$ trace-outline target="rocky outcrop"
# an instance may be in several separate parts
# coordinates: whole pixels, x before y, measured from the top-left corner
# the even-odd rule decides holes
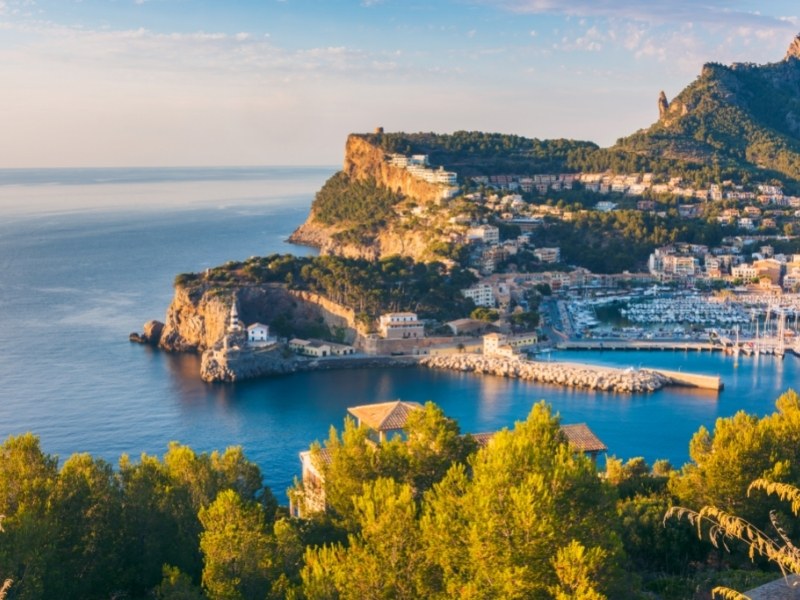
[[[202,352],[222,341],[228,327],[232,300],[236,296],[240,320],[247,324],[257,322],[269,324],[279,318],[292,322],[301,328],[307,325],[323,322],[331,328],[343,328],[346,341],[354,341],[357,335],[355,317],[351,311],[315,294],[291,291],[281,284],[269,284],[223,288],[211,287],[200,284],[189,287],[176,286],[173,299],[169,307],[159,345],[163,349],[174,352]]]
[[[668,378],[658,373],[647,370],[624,370],[569,363],[544,362],[466,354],[422,358],[419,364],[430,368],[445,369],[515,378],[543,383],[597,390],[630,393],[654,392],[670,382]]]
[[[800,34],[793,39],[790,45],[784,58],[785,62],[791,59],[800,59]]]
[[[218,344],[202,353],[200,375],[204,381],[232,382],[268,376],[294,372],[297,368],[298,359],[291,356],[285,356],[281,349],[276,346],[265,348],[250,348],[246,346],[236,346],[230,347],[224,344]]]
[[[412,175],[408,170],[390,165],[385,151],[371,143],[362,136],[355,134],[350,134],[346,143],[343,172],[353,179],[374,179],[378,185],[400,193],[404,196],[412,198],[421,203],[434,203],[439,201],[442,195],[443,186],[429,183]]]
[[[442,260],[441,256],[431,257],[429,246],[432,239],[429,232],[396,228],[391,224],[377,234],[374,241],[357,245],[339,242],[334,236],[342,229],[335,226],[328,226],[314,219],[313,210],[306,221],[292,233],[288,240],[292,243],[319,248],[321,255],[331,255],[372,260],[378,260],[384,257],[395,255],[408,256],[416,260]]]
[[[129,339],[132,342],[154,345],[157,346],[160,341],[164,326],[164,324],[156,320],[150,320],[145,323],[141,334],[134,332],[130,334]]]
[[[208,382],[233,382],[303,371],[404,367],[418,365],[418,357],[368,356],[332,357],[321,359],[304,358],[289,354],[283,347],[255,348],[237,345],[237,342],[230,341],[226,344],[221,343],[203,353],[201,363],[201,378]]]
[[[662,120],[665,118],[669,105],[665,92],[661,90],[658,100],[659,119]]]
[[[322,254],[374,260],[393,255],[408,256],[417,260],[442,259],[430,255],[431,232],[402,226],[398,223],[389,223],[372,239],[357,243],[344,243],[336,239],[336,234],[343,230],[344,226],[328,225],[316,219],[313,206],[306,221],[290,235],[289,242],[318,248]],[[360,135],[350,134],[346,144],[343,172],[353,180],[374,179],[378,185],[396,192],[421,204],[439,204],[445,186],[427,182],[414,176],[406,169],[389,164],[386,152]]]
[[[159,344],[165,350],[176,352],[200,352],[212,346],[224,336],[227,327],[231,304],[231,294],[221,294],[213,290],[176,286],[173,299],[167,311],[165,323]]]

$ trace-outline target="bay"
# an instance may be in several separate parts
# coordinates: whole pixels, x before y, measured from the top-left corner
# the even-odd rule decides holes
[[[667,458],[678,466],[688,459],[688,441],[697,428],[742,409],[761,415],[771,412],[777,395],[800,382],[798,357],[730,357],[718,354],[676,352],[554,353],[553,359],[593,362],[625,367],[652,366],[721,375],[726,389],[720,394],[673,388],[646,395],[598,393],[460,373],[409,369],[387,369],[298,374],[231,385],[207,385],[198,379],[198,357],[170,355],[127,342],[127,336],[150,318],[164,318],[175,274],[273,252],[309,253],[310,249],[287,245],[284,240],[306,216],[314,193],[336,168],[288,168],[0,170],[0,438],[30,430],[40,436],[44,450],[64,458],[75,452],[88,452],[115,463],[122,454],[163,454],[172,439],[204,452],[239,444],[263,470],[266,482],[281,500],[299,469],[298,453],[313,441],[326,438],[330,424],[340,426],[348,406],[390,400],[435,401],[468,432],[492,431],[524,418],[540,398],[550,402],[566,422],[587,422],[617,457]]]

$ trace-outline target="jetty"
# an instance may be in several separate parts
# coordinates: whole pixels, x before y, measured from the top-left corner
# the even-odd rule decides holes
[[[559,350],[620,350],[673,351],[721,351],[725,348],[721,345],[706,341],[686,340],[638,340],[605,339],[601,340],[568,340],[555,344]]]
[[[558,362],[543,362],[496,356],[489,356],[469,354],[454,354],[456,355],[430,356],[420,359],[419,365],[430,368],[453,370],[521,379],[543,383],[602,391],[629,393],[650,393],[669,385],[679,385],[718,390],[722,389],[720,378],[688,373],[665,371],[654,369],[621,369],[576,363]]]
[[[679,371],[659,369],[651,369],[654,371],[670,379],[673,385],[690,387],[720,391],[725,388],[720,376],[712,376]]]

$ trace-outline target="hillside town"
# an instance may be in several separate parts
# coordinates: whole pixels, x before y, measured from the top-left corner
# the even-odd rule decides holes
[[[711,329],[718,328],[731,340],[749,326],[751,338],[757,336],[753,326],[761,319],[767,328],[771,310],[791,320],[800,310],[800,254],[776,251],[775,247],[791,240],[800,228],[800,197],[785,194],[781,186],[765,183],[745,185],[727,181],[702,186],[692,185],[678,177],[661,178],[653,174],[561,173],[555,174],[474,176],[469,179],[460,196],[443,195],[449,228],[444,230],[450,242],[466,246],[469,265],[479,280],[461,292],[481,310],[484,321],[491,314],[495,331],[486,336],[479,350],[490,355],[503,346],[509,353],[514,344],[497,344],[488,336],[513,334],[513,316],[534,310],[541,319],[534,348],[544,341],[563,343],[589,336],[604,338],[647,337],[707,340]],[[595,273],[584,267],[567,264],[562,260],[562,247],[541,243],[542,233],[555,222],[570,222],[590,212],[609,213],[620,210],[689,222],[712,223],[727,233],[716,246],[676,241],[654,248],[645,264],[637,272]],[[667,297],[675,305],[676,290],[702,298],[689,310],[666,319],[670,329],[659,328],[665,317],[640,307]],[[405,157],[395,154],[387,158],[392,165],[401,166],[434,183],[433,172],[447,174],[446,186],[454,185],[453,173],[431,170],[427,155]],[[619,305],[615,312],[627,326],[625,332],[598,319],[593,305]],[[451,325],[454,334],[486,331],[476,319],[465,318]],[[785,344],[772,332],[774,350],[782,352]],[[421,218],[432,209],[413,208],[414,217]],[[529,268],[519,269],[519,255],[526,255]],[[795,332],[784,323],[781,337]],[[581,203],[570,202],[578,192]],[[473,346],[460,344],[462,353]]]

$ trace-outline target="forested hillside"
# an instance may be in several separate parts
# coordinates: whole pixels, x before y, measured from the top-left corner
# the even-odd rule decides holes
[[[746,64],[723,65],[715,63],[706,64],[699,77],[665,107],[658,122],[651,127],[620,140],[612,150],[631,154],[655,161],[666,159],[686,161],[715,169],[737,168],[744,172],[756,173],[796,182],[800,179],[800,59],[794,43],[783,61],[764,65]]]
[[[599,148],[595,143],[563,139],[549,140],[530,139],[516,135],[470,131],[458,131],[451,134],[419,133],[397,133],[363,134],[365,139],[388,153],[413,154],[427,154],[432,165],[441,165],[458,173],[460,177],[513,173],[528,174],[562,172],[571,171],[568,158],[574,153],[590,151]]]

